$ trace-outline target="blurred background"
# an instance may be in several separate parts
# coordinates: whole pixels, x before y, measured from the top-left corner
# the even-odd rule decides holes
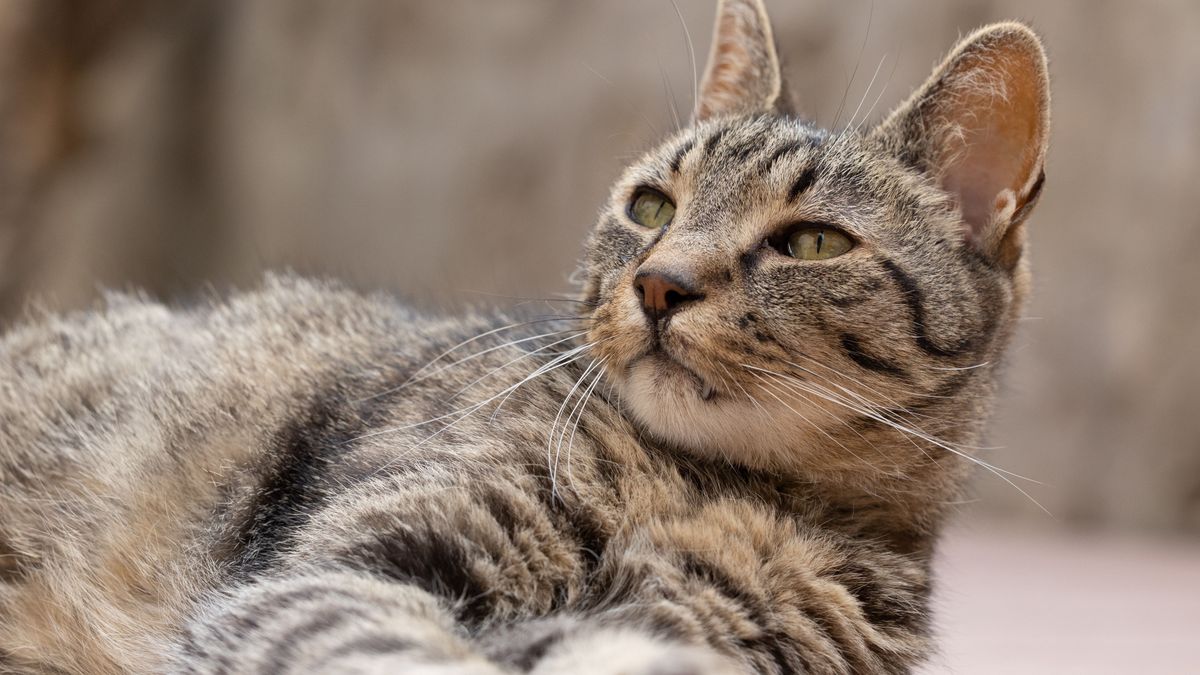
[[[89,307],[104,288],[141,288],[165,300],[256,283],[263,270],[284,268],[340,276],[363,288],[388,288],[426,306],[499,303],[564,290],[593,216],[622,165],[689,116],[694,83],[687,33],[703,68],[715,1],[671,0],[548,1],[254,0],[6,0],[0,4],[0,327],[16,320],[31,302],[59,310]],[[1006,0],[768,0],[791,88],[806,116],[828,126],[841,106],[876,121],[915,86],[959,36],[988,21],[1025,18],[1044,35],[1051,57],[1054,121],[1046,192],[1031,224],[1036,293],[1014,346],[1007,384],[991,433],[991,462],[1044,483],[1025,487],[1053,516],[1001,481],[984,474],[942,552],[939,622],[946,646],[929,672],[1188,672],[1200,659],[1200,277],[1200,208],[1200,3]]]

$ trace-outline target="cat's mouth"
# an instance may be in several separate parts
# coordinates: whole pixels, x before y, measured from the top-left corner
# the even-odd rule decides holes
[[[645,355],[643,359],[650,362],[657,373],[666,378],[675,377],[688,381],[695,389],[699,398],[704,401],[710,401],[717,397],[717,391],[714,385],[706,380],[699,374],[680,361],[674,358],[659,346]]]

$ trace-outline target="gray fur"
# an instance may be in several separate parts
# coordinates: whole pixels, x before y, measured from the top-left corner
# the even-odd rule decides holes
[[[984,223],[963,223],[963,194],[940,172],[946,156],[922,151],[948,136],[921,111],[962,99],[955,84],[1037,75],[1038,107],[1011,113],[1036,115],[1042,132],[1021,171],[1040,174],[1045,140],[1044,62],[1035,36],[1014,23],[972,35],[910,103],[871,133],[821,131],[786,115],[765,13],[758,1],[728,0],[719,16],[758,17],[762,24],[719,20],[717,40],[767,40],[720,52],[750,55],[721,65],[719,100],[707,98],[697,122],[634,163],[617,183],[587,244],[578,309],[559,315],[477,313],[448,318],[420,315],[383,296],[362,296],[333,283],[275,275],[255,291],[175,309],[139,297],[113,296],[102,309],[69,316],[34,316],[0,340],[0,672],[248,672],[567,673],[906,673],[929,653],[930,559],[947,504],[957,499],[1027,284],[1020,228],[1037,193],[1031,177],[1018,175]],[[704,295],[660,326],[643,318],[632,275],[650,263],[688,278]],[[858,245],[838,259],[798,262],[770,243],[796,221],[843,227]],[[676,219],[660,232],[639,227],[625,213],[637,188],[654,187],[677,202]],[[944,78],[974,47],[1005,66],[991,78]]]

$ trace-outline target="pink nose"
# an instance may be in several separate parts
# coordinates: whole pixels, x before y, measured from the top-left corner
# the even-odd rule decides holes
[[[655,271],[639,271],[634,280],[635,289],[641,299],[644,312],[653,322],[665,318],[686,304],[703,298],[689,284],[676,276],[665,272]]]

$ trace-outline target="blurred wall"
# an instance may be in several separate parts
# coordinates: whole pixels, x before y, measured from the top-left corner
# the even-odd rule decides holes
[[[393,288],[420,303],[503,302],[491,294],[525,297],[566,290],[581,239],[621,164],[676,125],[671,100],[686,122],[694,83],[683,26],[669,0],[623,0],[584,4],[546,1],[234,0],[8,0],[0,5],[0,322],[12,322],[29,300],[64,309],[89,306],[103,287],[143,287],[160,296],[183,298],[208,288],[252,285],[263,269],[284,267],[345,277],[360,286]],[[1023,17],[1043,33],[1052,57],[1055,119],[1046,193],[1031,225],[1037,292],[1013,351],[1008,390],[992,432],[994,463],[1047,483],[1026,488],[1062,521],[1127,527],[1200,531],[1200,272],[1200,210],[1193,204],[1200,178],[1200,5],[1189,0],[1147,2],[768,0],[793,90],[805,113],[822,124],[845,124],[853,109],[874,122],[918,83],[958,36],[987,21]],[[1027,499],[995,477],[980,476],[977,508],[1046,519]],[[703,67],[714,2],[678,1]]]

